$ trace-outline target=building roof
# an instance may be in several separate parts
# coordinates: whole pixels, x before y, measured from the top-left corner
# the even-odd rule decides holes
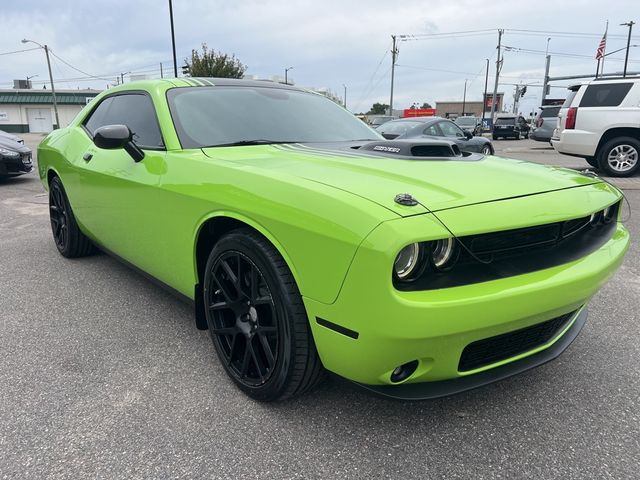
[[[51,90],[17,89],[0,89],[0,104],[53,104],[52,94]],[[58,104],[77,105],[85,105],[87,102],[86,97],[94,97],[100,93],[100,91],[94,90],[62,90],[56,92],[56,100]]]

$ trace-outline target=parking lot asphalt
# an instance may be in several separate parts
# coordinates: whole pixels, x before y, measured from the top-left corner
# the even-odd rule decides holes
[[[559,359],[529,372],[479,389],[440,400],[408,403],[374,397],[337,378],[330,378],[309,395],[279,404],[263,404],[250,400],[234,387],[219,364],[207,332],[195,330],[190,308],[131,270],[103,254],[71,261],[60,256],[53,243],[48,220],[47,198],[35,173],[0,183],[0,478],[394,478],[637,478],[640,461],[640,256],[638,252],[640,190],[624,190],[634,213],[625,223],[635,238],[623,266],[591,302],[589,321],[578,338]],[[496,141],[498,153],[525,146]],[[37,136],[29,136],[28,143],[37,143]],[[540,155],[525,151],[521,157]],[[520,152],[508,151],[515,159]]]

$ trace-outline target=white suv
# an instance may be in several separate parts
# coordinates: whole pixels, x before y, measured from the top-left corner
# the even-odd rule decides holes
[[[640,77],[610,78],[593,80],[582,84],[569,87],[570,92],[558,115],[557,126],[551,139],[552,146],[560,153],[584,158],[590,164],[603,170],[611,176],[629,176],[640,170]]]

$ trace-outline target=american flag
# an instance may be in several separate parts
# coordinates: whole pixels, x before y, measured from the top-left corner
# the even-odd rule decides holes
[[[602,38],[597,49],[595,58],[597,59],[595,60],[599,60],[603,58],[605,54],[606,44],[606,33],[605,33]]]

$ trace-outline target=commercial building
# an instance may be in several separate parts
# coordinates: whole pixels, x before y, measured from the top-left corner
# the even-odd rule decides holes
[[[66,127],[88,102],[101,92],[97,90],[64,90],[56,91],[57,106],[60,125],[56,125],[56,119],[54,111],[52,94],[50,90],[16,89],[0,89],[0,130],[15,133],[47,133],[56,128]]]
[[[464,102],[460,101],[443,101],[441,102],[436,102],[436,115],[442,117],[454,119],[463,114],[463,105],[464,107],[464,115],[478,117],[482,117],[483,111],[483,101],[468,101]],[[492,95],[488,94],[485,103],[485,117],[489,118],[491,109]],[[502,112],[504,93],[498,93],[497,96],[496,112]]]

